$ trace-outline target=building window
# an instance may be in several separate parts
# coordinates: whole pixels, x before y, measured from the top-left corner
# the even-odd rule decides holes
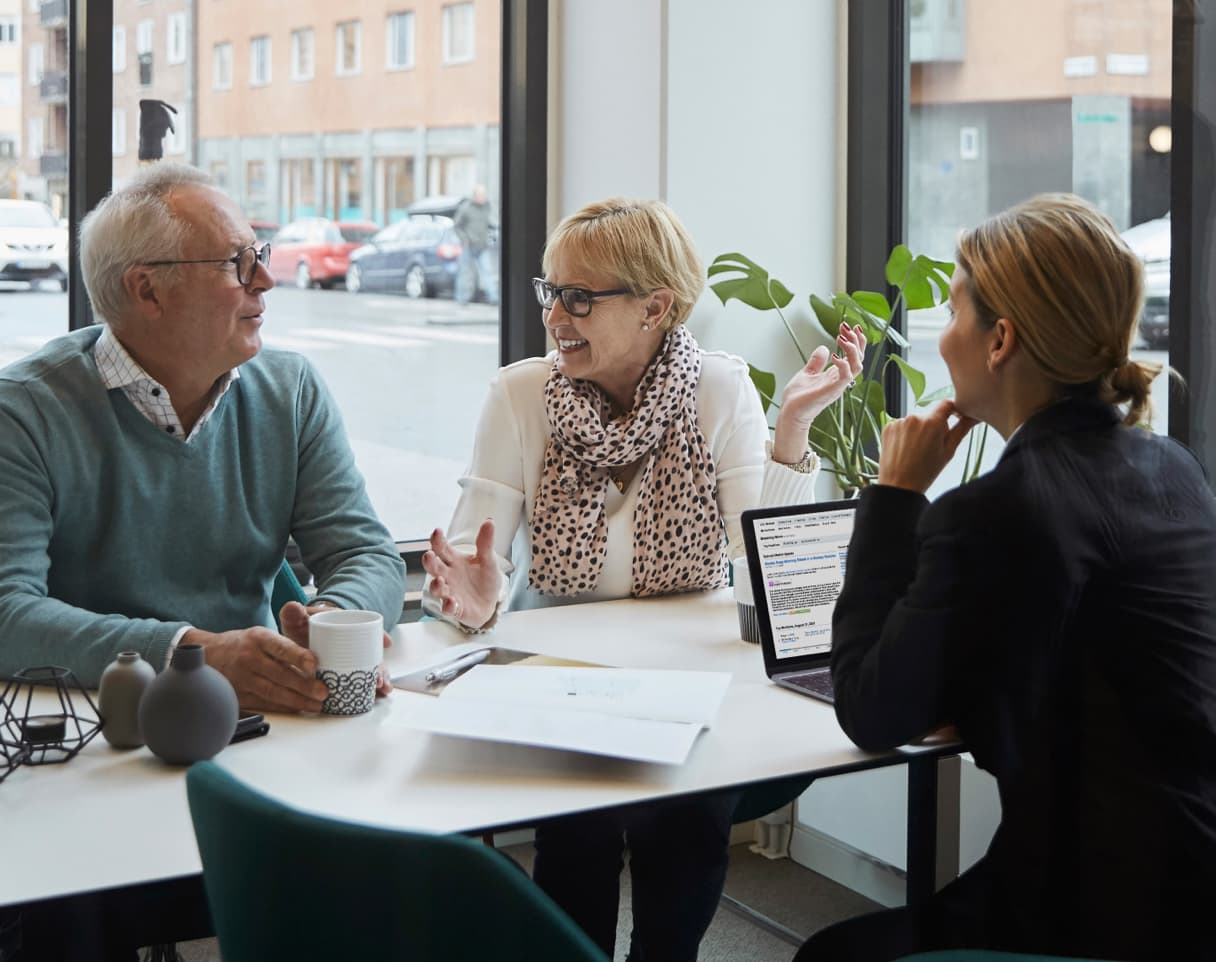
[[[114,108],[112,112],[111,130],[112,134],[112,155],[118,157],[125,156],[127,148],[126,121],[126,113],[124,109]]]
[[[43,143],[44,119],[40,116],[29,118],[27,129],[27,157],[31,159],[37,159],[43,154],[44,142]]]
[[[389,14],[387,21],[386,44],[386,68],[392,70],[408,69],[414,67],[414,12]]]
[[[341,75],[348,75],[358,73],[361,67],[361,21],[349,21],[337,24],[336,35],[336,74]]]
[[[178,112],[173,118],[173,126],[165,132],[163,143],[163,152],[165,156],[174,155],[182,155],[186,153],[188,123],[184,108],[179,108]]]
[[[271,81],[271,37],[263,35],[250,39],[250,86],[256,86],[268,85]]]
[[[213,48],[213,89],[230,89],[232,85],[232,46],[230,42],[217,43]]]
[[[260,212],[265,205],[267,199],[266,164],[264,160],[251,160],[246,163],[245,182],[245,191],[249,213]]]
[[[177,12],[169,15],[167,20],[166,55],[166,62],[170,64],[182,64],[186,61],[187,47],[186,40],[187,24],[185,12]]]
[[[4,16],[0,18],[0,45],[13,44],[17,43],[19,39],[19,24],[17,18],[12,16]]]
[[[141,86],[151,86],[152,82],[153,62],[153,34],[154,22],[150,19],[145,19],[138,22],[136,28],[136,47],[139,70],[139,82]]]
[[[443,6],[442,11],[442,58],[444,63],[464,63],[472,60],[474,56],[474,4],[470,1]]]
[[[427,158],[427,191],[429,195],[449,194],[461,196],[470,192],[475,183],[476,164],[472,155],[456,155],[450,156],[432,155]]]
[[[280,181],[281,207],[287,219],[293,220],[304,217],[316,216],[320,213],[316,188],[315,165],[312,158],[283,160],[280,166]]]
[[[17,154],[15,141],[8,138],[0,138],[0,159],[11,160],[16,158]]]
[[[315,69],[315,32],[311,27],[292,31],[291,36],[291,79],[298,81],[310,80],[314,77]]]
[[[32,86],[38,86],[41,82],[44,70],[43,47],[41,43],[35,43],[28,46],[27,57],[28,82]]]
[[[0,77],[0,107],[19,107],[21,102],[20,87],[20,79],[18,73],[2,73]]]
[[[126,27],[122,25],[115,25],[112,31],[112,71],[117,74],[125,71],[126,63]]]
[[[226,192],[228,189],[228,165],[226,161],[218,160],[213,160],[210,165],[210,171],[211,175],[215,181],[217,187]]]
[[[325,164],[326,190],[329,201],[328,215],[335,220],[360,220],[364,219],[361,165],[357,159],[326,159]]]

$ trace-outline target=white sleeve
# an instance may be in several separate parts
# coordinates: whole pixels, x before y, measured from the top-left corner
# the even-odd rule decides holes
[[[478,528],[488,517],[495,525],[494,552],[501,574],[499,597],[500,609],[507,596],[510,573],[515,569],[510,557],[511,544],[522,520],[525,500],[523,454],[519,422],[501,376],[493,378],[477,426],[471,463],[465,475],[459,479],[461,494],[447,530],[447,538],[456,550],[473,555]],[[429,591],[429,574],[423,589],[422,607],[429,614],[455,624],[454,620],[440,613]]]
[[[745,367],[741,367],[734,381],[734,405],[723,404],[723,414],[731,418],[732,428],[717,453],[715,465],[718,487],[718,501],[728,540],[728,555],[732,560],[744,554],[741,515],[745,509],[814,502],[814,487],[819,467],[818,458],[812,452],[812,470],[808,473],[797,472],[770,459],[768,452],[768,426],[756,391],[747,375]]]

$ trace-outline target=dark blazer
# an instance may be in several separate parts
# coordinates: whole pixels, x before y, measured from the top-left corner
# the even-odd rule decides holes
[[[1071,398],[1036,414],[1013,435],[994,471],[934,502],[907,490],[878,486],[863,491],[834,622],[832,664],[839,723],[860,746],[876,750],[899,745],[941,724],[954,722],[978,765],[996,776],[1003,818],[984,861],[938,897],[937,907],[960,940],[994,947],[1118,959],[1216,959],[1216,502],[1196,458],[1178,442],[1119,424],[1116,410],[1093,400]]]

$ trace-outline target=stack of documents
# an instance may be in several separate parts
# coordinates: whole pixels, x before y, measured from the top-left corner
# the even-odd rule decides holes
[[[438,698],[420,703],[402,719],[405,725],[434,733],[555,748],[676,765],[685,761],[699,732],[712,724],[730,681],[730,673],[715,672],[551,666],[495,665],[482,663],[447,684]]]

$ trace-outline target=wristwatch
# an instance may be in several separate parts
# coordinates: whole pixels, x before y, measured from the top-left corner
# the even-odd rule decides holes
[[[771,441],[767,443],[769,457],[777,464],[797,473],[809,474],[812,473],[816,465],[816,458],[809,445],[803,456],[799,461],[791,463],[779,461],[773,458]]]

